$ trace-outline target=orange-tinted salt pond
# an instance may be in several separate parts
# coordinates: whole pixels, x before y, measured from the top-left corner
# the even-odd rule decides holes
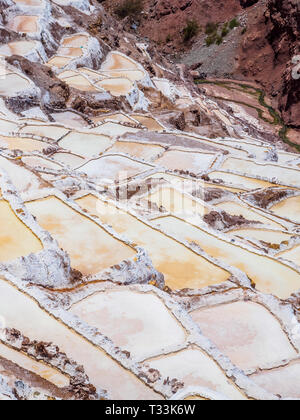
[[[60,246],[67,251],[71,258],[72,267],[77,269],[86,275],[91,274],[95,274],[126,259],[134,257],[136,253],[133,249],[119,241],[109,234],[102,228],[92,221],[74,210],[60,200],[55,197],[49,197],[45,199],[26,203],[27,208],[36,217],[38,222],[44,229],[48,230],[59,243]]]
[[[21,222],[12,210],[8,202],[4,200],[0,200],[0,261],[5,262],[13,260],[20,257],[35,253],[42,250],[42,245],[40,241],[25,224]]]
[[[297,223],[300,223],[300,195],[297,196],[288,198],[272,206],[270,210],[274,212],[277,215],[284,218],[287,218]]]
[[[156,225],[161,225],[166,231],[174,234],[183,239],[195,242],[210,255],[245,272],[248,276],[256,285],[257,289],[265,293],[274,294],[280,298],[285,299],[300,288],[300,274],[291,268],[271,258],[257,254],[232,243],[226,242],[215,235],[191,224],[175,217],[170,216],[154,220]]]
[[[214,284],[220,283],[226,280],[230,277],[230,273],[218,267],[179,243],[140,221],[126,212],[119,210],[112,205],[107,205],[102,201],[93,196],[87,196],[76,201],[82,208],[87,209],[90,213],[95,214],[104,222],[113,226],[116,231],[125,235],[130,239],[146,249],[149,254],[156,269],[162,272],[165,276],[166,283],[170,288],[178,289],[187,287],[194,288],[199,288]]]

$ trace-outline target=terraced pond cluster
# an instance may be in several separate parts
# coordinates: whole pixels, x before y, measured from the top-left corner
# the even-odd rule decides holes
[[[192,84],[174,64],[164,65],[152,57],[147,45],[124,34],[118,41],[96,36],[88,19],[97,12],[105,20],[101,6],[87,1],[35,1],[19,0],[3,3],[4,22],[0,23],[10,34],[7,42],[1,39],[0,54],[6,71],[0,82],[0,399],[45,399],[132,399],[136,400],[197,399],[271,400],[300,398],[299,366],[300,338],[300,155],[282,140],[262,110],[230,96],[231,92],[220,85],[211,85],[224,91],[211,95]],[[86,15],[87,26],[77,17]],[[254,100],[245,87],[249,101]],[[66,13],[71,4],[73,13]],[[103,31],[113,31],[108,25]]]

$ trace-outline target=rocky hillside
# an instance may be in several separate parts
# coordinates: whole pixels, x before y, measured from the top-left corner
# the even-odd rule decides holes
[[[286,125],[298,129],[300,120],[299,116],[300,108],[299,104],[300,86],[299,81],[292,79],[292,58],[299,53],[299,31],[300,19],[299,2],[295,0],[235,0],[217,1],[187,0],[165,1],[144,0],[143,5],[143,12],[138,14],[132,14],[123,21],[126,28],[138,32],[141,36],[145,36],[156,42],[157,48],[177,61],[185,63],[199,70],[202,76],[234,78],[258,83],[268,94],[274,107],[279,110]],[[104,1],[104,5],[112,12],[116,11],[118,6],[125,0],[116,0],[112,2]],[[197,28],[191,29],[191,38],[187,40],[185,36],[189,22],[197,23]],[[219,25],[215,35],[207,31],[207,25]],[[228,30],[228,25],[235,18],[238,22],[238,26],[232,30]]]

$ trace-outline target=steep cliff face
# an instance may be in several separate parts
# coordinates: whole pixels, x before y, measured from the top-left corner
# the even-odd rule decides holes
[[[292,59],[300,53],[300,4],[298,0],[269,0],[266,16],[270,22],[269,27],[271,27],[268,34],[268,39],[274,52],[274,64],[283,67],[282,84],[278,100],[278,105],[286,124],[300,128],[300,80],[293,78],[293,67],[295,64]]]
[[[239,65],[236,72],[238,76],[244,76],[247,80],[251,78],[263,86],[267,93],[271,95],[274,105],[280,111],[286,125],[296,128],[300,127],[300,82],[293,77],[293,59],[299,52],[299,32],[300,23],[299,2],[296,0],[268,0],[265,10],[261,9],[261,13],[257,13],[258,9],[248,11],[248,24],[247,32],[242,41],[240,46],[239,57]]]

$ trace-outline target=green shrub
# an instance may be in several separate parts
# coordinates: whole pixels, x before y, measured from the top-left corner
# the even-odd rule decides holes
[[[132,16],[140,14],[143,10],[143,0],[125,0],[122,4],[115,8],[115,12],[119,17],[123,19],[128,16]]]
[[[205,32],[207,35],[211,35],[217,32],[218,28],[218,25],[216,23],[210,22],[208,23],[207,23]]]
[[[240,26],[240,24],[238,20],[236,19],[238,18],[236,18],[232,19],[229,23],[230,30],[231,29],[233,29]]]
[[[183,38],[184,42],[187,42],[197,35],[199,31],[199,27],[198,23],[194,20],[187,22],[187,26],[183,29]]]
[[[208,47],[215,43],[216,41],[216,35],[211,35],[213,36],[208,36],[206,39],[206,46]]]
[[[228,27],[228,23],[225,23],[222,28],[221,35],[223,38],[227,36],[230,31]]]
[[[223,40],[222,36],[218,35],[216,38],[216,43],[217,45],[221,45],[223,41]]]
[[[225,28],[223,28],[221,34],[222,38],[226,37],[228,35],[229,31],[229,29]]]

